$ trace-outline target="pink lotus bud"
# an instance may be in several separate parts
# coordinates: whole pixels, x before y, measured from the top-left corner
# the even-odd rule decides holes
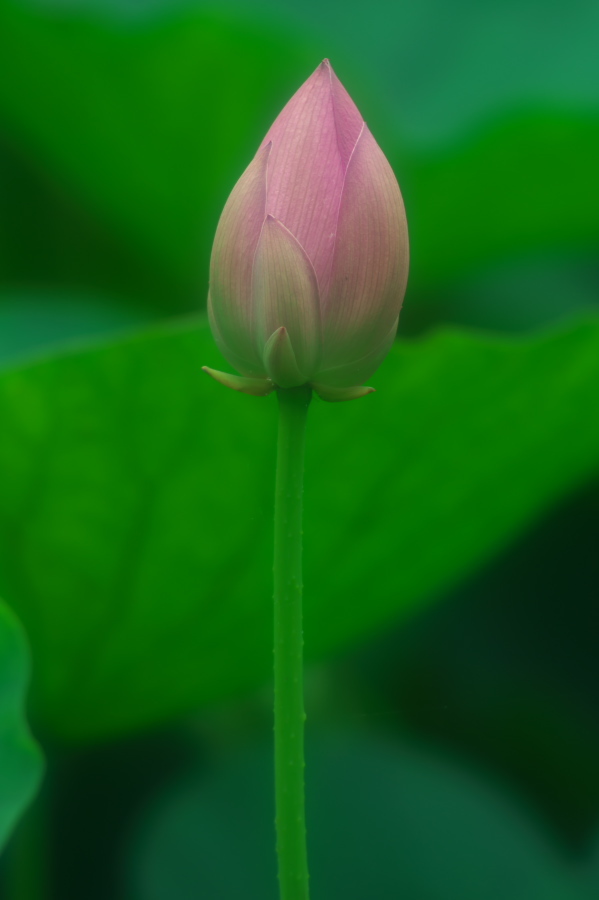
[[[252,383],[247,383],[248,393],[267,393],[275,387],[290,388],[310,382],[325,400],[351,399],[371,390],[359,387],[383,361],[394,339],[408,275],[408,234],[403,202],[394,172],[326,59],[290,100],[271,127],[258,152],[233,189],[220,218],[212,253],[208,309],[214,338],[226,359]],[[227,375],[227,385],[245,391],[245,379]]]

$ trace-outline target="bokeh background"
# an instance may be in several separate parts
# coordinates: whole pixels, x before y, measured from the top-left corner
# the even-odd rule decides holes
[[[272,797],[269,578],[276,403],[226,393],[199,373],[201,364],[221,365],[203,317],[212,236],[223,204],[278,110],[325,56],[329,58],[395,169],[407,205],[413,262],[397,346],[373,381],[379,393],[353,405],[314,404],[306,472],[306,677],[309,841],[314,900],[505,900],[590,900],[599,894],[599,53],[599,7],[594,0],[519,1],[259,0],[249,3],[160,0],[0,0],[0,595],[20,619],[32,653],[28,719],[46,758],[46,777],[0,859],[0,895],[7,900],[188,900],[276,900]]]

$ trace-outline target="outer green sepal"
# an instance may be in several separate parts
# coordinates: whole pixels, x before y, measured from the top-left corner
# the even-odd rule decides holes
[[[330,402],[339,402],[357,399],[371,393],[375,392],[375,388],[366,386],[355,386],[344,388],[332,387],[316,383],[312,383],[312,387],[321,399]]]
[[[223,385],[236,391],[245,393],[254,396],[266,396],[274,390],[275,386],[272,381],[268,378],[263,379],[238,376],[212,369],[205,366],[201,369],[216,381]]]

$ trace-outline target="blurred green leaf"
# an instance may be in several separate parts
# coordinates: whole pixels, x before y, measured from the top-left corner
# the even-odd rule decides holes
[[[519,111],[490,118],[473,133],[468,133],[452,146],[430,151],[419,157],[410,154],[403,165],[401,150],[392,161],[403,186],[402,171],[406,172],[405,192],[413,251],[411,287],[425,290],[507,258],[522,258],[523,254],[537,254],[544,250],[581,251],[596,259],[596,249],[599,238],[599,181],[591,174],[599,152],[599,115],[559,110],[537,112]]]
[[[0,117],[0,282],[13,292],[20,286],[32,292],[39,291],[41,285],[54,285],[62,292],[69,288],[80,293],[86,289],[91,294],[111,295],[120,305],[130,306],[132,300],[138,305],[155,313],[165,307],[181,305],[181,292],[187,299],[188,287],[174,284],[173,275],[142,251],[136,249],[112,228],[109,221],[101,221],[101,213],[89,211],[91,204],[78,195],[70,179],[41,159],[34,148],[24,147],[26,142],[12,133],[14,127]],[[50,316],[55,310],[61,320],[61,300],[59,294],[50,290],[44,298]]]
[[[596,51],[599,28],[599,8],[594,0],[575,0],[548,5],[541,0],[523,0],[516,4],[494,0],[484,5],[474,0],[427,0],[426,4],[411,0],[398,4],[388,0],[370,0],[366,11],[362,0],[291,0],[283,6],[278,0],[253,0],[252,11],[256,18],[286,17],[295,27],[310,28],[318,39],[321,54],[337,58],[339,51],[360,70],[351,94],[358,96],[365,81],[363,97],[376,84],[375,96],[380,96],[395,129],[402,132],[409,143],[426,148],[452,144],[464,134],[476,130],[478,124],[512,109],[521,109],[526,105],[546,110],[552,108],[598,111],[599,58]],[[122,0],[87,0],[105,8],[123,8]],[[221,0],[220,5],[239,15],[239,0]],[[153,0],[166,8],[173,0]]]
[[[83,334],[88,340],[91,336],[116,336],[149,324],[150,314],[139,309],[119,303],[104,296],[73,294],[64,291],[56,292],[24,291],[14,292],[4,296],[0,292],[0,367],[58,345],[62,349],[66,341],[80,341]]]
[[[222,366],[205,323],[187,323],[52,358],[2,374],[0,389],[0,588],[25,622],[36,659],[35,710],[56,733],[80,739],[128,730],[253,687],[269,678],[271,661],[271,543],[276,410],[275,399],[254,400],[221,388],[201,373],[200,365]],[[490,557],[552,503],[595,473],[599,460],[599,422],[593,414],[599,389],[599,321],[590,319],[530,340],[502,340],[451,330],[395,347],[375,380],[381,393],[358,403],[333,405],[316,402],[310,416],[306,484],[306,647],[309,658],[323,657],[413,610]]]
[[[340,76],[357,101],[394,166],[406,198],[414,251],[410,291],[423,295],[516,255],[579,251],[591,258],[599,236],[599,182],[594,173],[599,152],[599,114],[589,86],[597,60],[587,36],[597,15],[590,4],[566,10],[559,18],[544,15],[545,32],[539,37],[538,10],[533,2],[508,12],[495,5],[488,14],[468,2],[451,11],[378,3],[369,22],[327,1],[304,26],[261,5],[251,13],[169,8],[148,17],[38,8],[6,2],[0,6],[0,119],[13,147],[54,186],[57,202],[65,194],[99,223],[80,247],[77,234],[87,229],[82,213],[62,225],[67,230],[59,248],[50,216],[32,211],[13,254],[28,255],[27,235],[37,235],[44,220],[51,260],[72,284],[71,269],[89,266],[89,284],[105,281],[126,294],[146,294],[166,307],[190,310],[205,293],[208,254],[218,216],[235,181],[249,161],[273,117],[323,56],[338,51]],[[10,246],[24,207],[16,199],[5,227]],[[29,263],[35,270],[42,251],[28,254]],[[563,38],[559,59],[550,47]],[[364,41],[364,28],[371,29],[371,42]],[[556,65],[565,77],[556,84]],[[74,239],[78,251],[68,253]]]
[[[313,900],[363,900],[366,896],[382,900],[531,900],[582,900],[587,897],[579,873],[526,808],[520,807],[503,785],[485,782],[482,776],[418,747],[351,735],[307,737],[307,827]],[[156,800],[138,827],[129,895],[136,900],[189,900],[200,897],[222,900],[238,896],[250,900],[276,900],[277,890],[273,824],[272,753],[267,745],[194,778],[189,775]]]
[[[228,193],[252,156],[278,106],[297,88],[297,71],[306,73],[319,62],[293,38],[274,35],[268,27],[237,22],[229,16],[180,10],[158,21],[116,21],[89,14],[35,9],[11,1],[0,4],[0,118],[11,139],[57,188],[74,196],[77,204],[87,205],[102,224],[110,223],[113,237],[124,242],[135,257],[140,255],[163,287],[165,306],[175,300],[180,308],[191,308],[205,292],[207,261],[215,226]],[[65,251],[65,270],[77,265],[77,252],[69,259]],[[92,255],[99,253],[95,244],[104,237],[91,233]],[[129,289],[130,273],[126,272],[122,289]],[[166,292],[165,272],[169,272],[171,291]],[[277,105],[268,113],[269,102]]]
[[[472,575],[446,594],[444,602],[418,616],[406,626],[389,631],[357,654],[361,666],[353,679],[383,707],[399,708],[406,727],[452,746],[459,746],[525,788],[570,847],[583,847],[599,818],[599,719],[596,714],[599,680],[596,623],[599,577],[599,482],[588,482],[553,509],[480,572]]]
[[[599,892],[599,831],[594,836],[590,850],[588,861],[588,870],[585,874],[590,882],[590,890],[588,896],[589,900],[593,900]]]
[[[530,254],[519,259],[517,254],[453,284],[430,296],[429,304],[438,317],[441,303],[445,320],[450,319],[452,324],[507,332],[530,331],[556,323],[574,315],[599,311],[599,271],[594,260],[580,253],[560,253],[547,251],[539,255]],[[427,302],[407,305],[401,332],[406,333],[407,318],[423,318]]]
[[[32,798],[40,782],[42,771],[42,761],[39,749],[31,737],[24,717],[24,700],[29,678],[29,655],[24,635],[16,616],[0,601],[0,849],[5,842],[18,818]]]

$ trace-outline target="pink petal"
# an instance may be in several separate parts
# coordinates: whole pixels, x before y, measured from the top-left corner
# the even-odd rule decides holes
[[[315,274],[308,258],[299,243],[286,227],[270,216],[266,217],[255,256],[253,277],[256,332],[259,347],[263,347],[266,342],[277,329],[284,327],[288,333],[300,371],[309,378],[318,366],[321,348],[321,332],[318,287]]]
[[[269,214],[283,222],[301,244],[312,263],[320,286],[326,284],[333,258],[337,218],[346,168],[363,125],[362,117],[326,59],[289,101],[268,132],[263,145],[272,141],[272,149],[268,167],[266,209]]]
[[[241,355],[233,349],[231,344],[227,343],[224,338],[216,318],[214,305],[209,291],[207,310],[211,331],[216,344],[221,354],[233,367],[246,376],[252,377],[257,376],[263,378],[266,374],[261,358],[258,354],[253,343],[239,340],[234,341],[235,345],[245,355]]]
[[[398,316],[407,283],[409,249],[406,217],[400,190],[391,167],[368,129],[365,125],[348,166],[339,216],[329,292],[321,297],[325,365],[329,368],[361,356],[370,348],[376,348],[385,338]]]
[[[246,367],[254,370],[243,374],[257,374],[262,367],[259,355],[256,350],[252,332],[253,311],[252,306],[252,264],[265,215],[266,189],[266,171],[270,150],[268,144],[256,155],[235,186],[224,208],[217,229],[212,252],[210,271],[210,288],[212,316],[220,334],[221,340],[238,356],[246,361]]]
[[[264,349],[264,359],[266,368],[270,378],[274,384],[285,389],[299,386],[306,383],[306,378],[298,367],[294,351],[286,329],[281,327],[271,335]]]
[[[320,370],[314,378],[314,384],[337,390],[361,384],[369,379],[387,356],[395,338],[398,322],[397,318],[382,341],[374,348],[359,358],[338,366]]]

